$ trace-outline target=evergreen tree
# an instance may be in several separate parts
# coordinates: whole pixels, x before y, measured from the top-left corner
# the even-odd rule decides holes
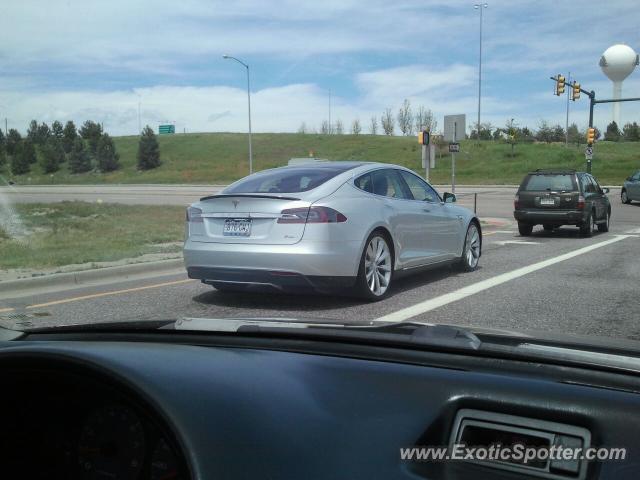
[[[87,141],[89,148],[90,153],[95,156],[96,151],[98,142],[103,132],[102,130],[102,126],[98,123],[88,120],[82,126],[79,131],[81,137]]]
[[[629,123],[625,124],[623,128],[623,135],[625,141],[630,141],[634,142],[636,141],[640,141],[640,126],[634,121],[633,124]]]
[[[28,139],[23,140],[16,147],[15,151],[11,159],[11,170],[14,175],[19,175],[29,173],[31,168],[31,164],[35,162],[36,155],[33,143]]]
[[[156,168],[161,164],[159,146],[156,136],[151,128],[147,125],[143,130],[140,137],[137,155],[137,165],[139,170],[146,170]]]
[[[38,124],[36,120],[32,120],[29,125],[27,132],[26,138],[30,140],[33,144],[37,143],[38,137]]]
[[[2,130],[0,128],[0,170],[2,170],[7,161],[6,146],[6,138]]]
[[[92,169],[91,158],[82,139],[78,137],[75,141],[72,149],[69,155],[69,168],[72,173],[82,173],[90,171]]]
[[[43,123],[38,126],[37,130],[36,143],[39,145],[44,145],[52,134],[51,130],[47,124],[43,122]]]
[[[98,141],[96,153],[96,160],[98,169],[102,172],[108,172],[116,170],[120,167],[119,160],[119,155],[116,151],[113,141],[108,134],[104,133]]]
[[[67,121],[63,130],[62,145],[66,154],[70,153],[73,148],[76,139],[78,135],[75,125],[73,121]]]
[[[54,137],[50,137],[40,149],[41,157],[41,164],[42,168],[45,173],[52,173],[58,171],[64,158],[64,152],[60,144],[60,141]]]
[[[51,126],[51,130],[52,134],[57,140],[62,141],[64,134],[64,130],[63,125],[57,120],[53,122]]]
[[[605,134],[604,139],[610,141],[615,141],[615,142],[619,141],[621,137],[621,133],[617,124],[615,121],[612,121],[607,127]]]
[[[14,129],[9,129],[6,140],[6,151],[9,156],[13,156],[16,152],[20,145],[22,141],[22,137],[18,131]]]

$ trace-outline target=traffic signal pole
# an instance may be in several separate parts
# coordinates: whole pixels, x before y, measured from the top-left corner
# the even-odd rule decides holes
[[[613,103],[635,101],[640,101],[640,97],[625,98],[617,99],[612,99],[596,100],[596,95],[594,90],[588,91],[582,88],[574,81],[574,84],[567,84],[571,87],[575,86],[581,92],[588,96],[590,100],[589,115],[589,123],[588,127],[589,129],[593,128],[593,119],[594,107],[596,104],[607,103]],[[558,76],[549,78],[558,84],[561,79],[564,86],[564,77]],[[591,174],[591,159],[587,159],[587,172]],[[587,144],[590,146],[593,144]]]

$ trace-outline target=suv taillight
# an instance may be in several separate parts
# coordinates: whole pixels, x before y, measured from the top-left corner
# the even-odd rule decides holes
[[[579,194],[577,205],[577,209],[584,209],[585,205],[585,200],[584,196],[580,195]]]
[[[186,221],[188,222],[197,223],[202,223],[203,221],[202,216],[201,218],[202,211],[200,208],[194,207],[188,207],[186,210]]]
[[[516,194],[514,200],[514,209],[518,210],[520,206],[519,203],[519,196],[520,195]]]
[[[308,208],[302,208],[286,209],[281,212],[281,216],[276,223],[285,224],[314,223],[342,223],[347,221],[346,216],[339,212],[329,207],[312,207]]]

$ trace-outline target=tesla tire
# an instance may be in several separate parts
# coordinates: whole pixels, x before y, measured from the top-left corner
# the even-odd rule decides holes
[[[385,235],[380,232],[376,231],[370,235],[365,244],[364,250],[361,256],[358,274],[356,282],[356,294],[360,297],[370,301],[380,301],[388,295],[391,285],[393,274],[393,256],[389,241]]]

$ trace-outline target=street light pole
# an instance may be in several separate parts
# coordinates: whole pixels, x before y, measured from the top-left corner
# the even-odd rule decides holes
[[[565,132],[565,147],[568,147],[568,142],[569,110],[569,100],[571,89],[571,72],[569,72],[567,78],[568,84],[570,88],[567,89],[566,100],[566,111]]]
[[[481,110],[481,90],[482,68],[482,37],[483,15],[483,9],[489,8],[487,3],[482,4],[475,4],[474,8],[480,11],[480,18],[479,41],[479,62],[478,85],[478,106],[477,133],[477,137],[478,143],[480,140],[480,132]]]
[[[138,134],[140,135],[142,131],[141,128],[141,98],[139,94],[138,95]]]
[[[247,76],[247,88],[248,110],[248,126],[249,148],[249,173],[252,174],[253,172],[252,145],[252,138],[251,115],[251,110],[250,87],[250,70],[249,65],[237,58],[229,55],[223,55],[223,59],[230,59],[234,60],[244,66],[246,70]]]

